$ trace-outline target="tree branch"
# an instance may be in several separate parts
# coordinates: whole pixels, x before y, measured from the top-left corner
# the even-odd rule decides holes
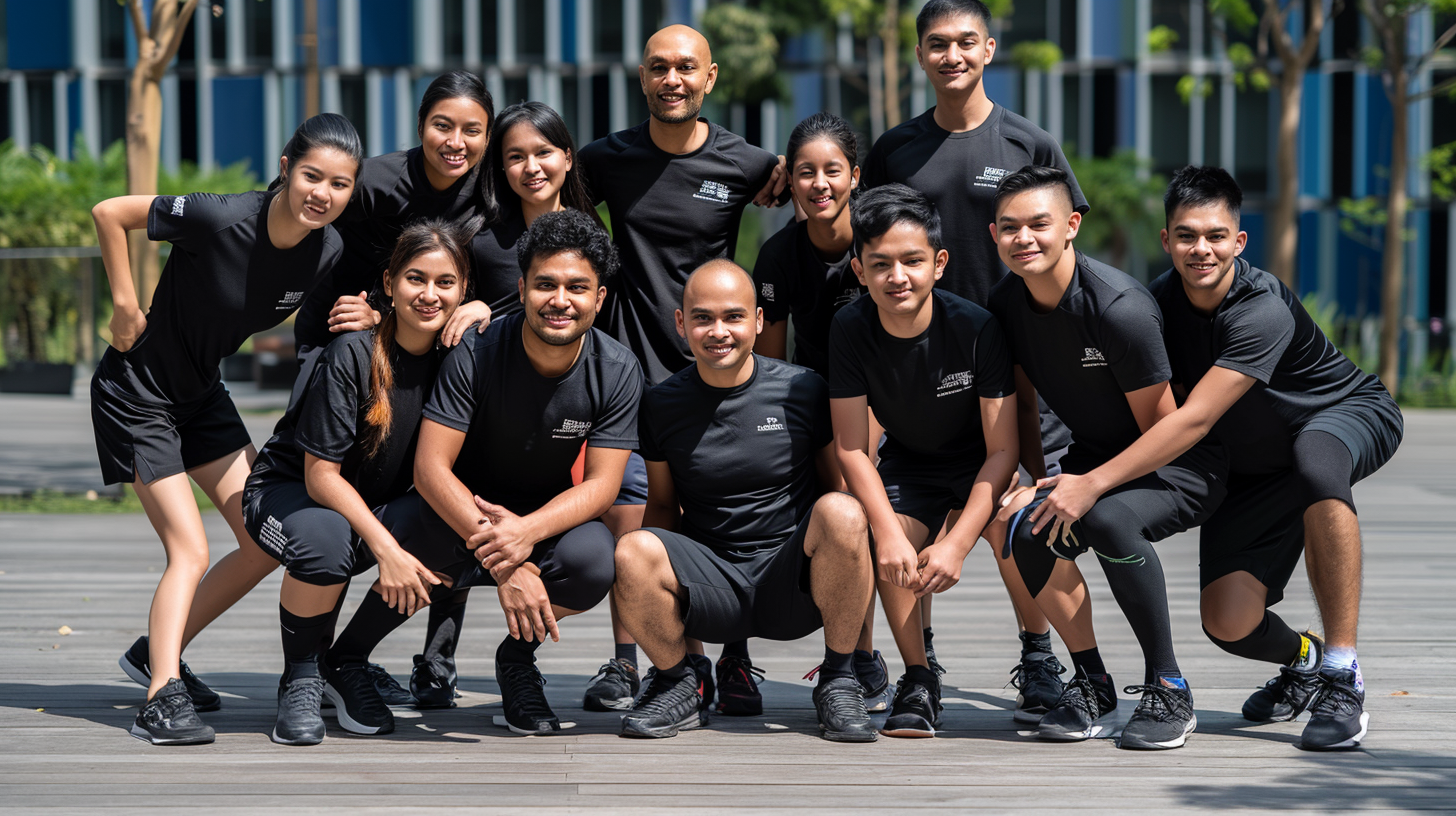
[[[1456,76],[1453,76],[1424,91],[1412,95],[1408,97],[1409,102],[1413,103],[1436,96],[1449,89],[1456,88]]]
[[[148,27],[140,6],[140,0],[127,0],[126,5],[129,12],[131,21],[138,44],[150,37]]]
[[[174,24],[167,33],[167,42],[163,45],[164,57],[162,61],[163,65],[169,64],[176,55],[179,49],[187,27],[191,20],[199,0],[186,0],[174,20]]]
[[[1413,68],[1412,73],[1420,73],[1426,66],[1438,53],[1443,48],[1456,36],[1456,25],[1455,23],[1439,36],[1428,51],[1421,57]]]
[[[1316,55],[1320,39],[1320,35],[1325,25],[1325,14],[1323,0],[1315,0],[1311,4],[1312,8],[1305,27],[1304,40],[1299,51],[1298,57],[1301,65],[1309,65]]]

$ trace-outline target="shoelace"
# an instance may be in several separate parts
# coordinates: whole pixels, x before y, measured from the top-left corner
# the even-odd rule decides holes
[[[1348,715],[1364,706],[1352,684],[1348,684],[1320,674],[1318,682],[1319,686],[1315,693],[1309,708],[1316,715]]]
[[[383,666],[373,663],[368,663],[365,670],[370,679],[379,690],[391,693],[406,694],[405,690]]]
[[[836,683],[834,679],[827,682],[821,699],[826,703],[831,714],[838,718],[850,718],[863,719],[867,717],[865,710],[858,683],[848,678],[838,678],[847,681],[846,683]]]
[[[652,681],[637,707],[638,712],[655,714],[670,710],[680,704],[690,701],[692,695],[685,689],[689,688],[681,680],[668,678],[659,672],[653,676]],[[694,682],[698,682],[695,675],[689,675]]]
[[[1136,711],[1148,710],[1153,718],[1160,722],[1166,721],[1183,710],[1191,707],[1186,697],[1160,683],[1142,685],[1132,685],[1124,687],[1124,693],[1132,695],[1143,695]]]
[[[630,680],[630,673],[619,660],[613,659],[602,665],[593,679],[593,681],[604,679],[609,676],[616,675],[624,680]]]
[[[1090,716],[1091,720],[1096,720],[1101,713],[1096,690],[1089,678],[1079,674],[1066,684],[1061,697],[1056,704],[1059,708],[1067,699],[1072,698],[1075,705]]]
[[[546,684],[546,679],[533,666],[509,664],[503,664],[500,669],[505,682],[510,688],[513,707],[530,717],[547,718],[554,716],[541,690]]]
[[[324,684],[321,678],[309,678],[314,682],[291,682],[285,685],[282,704],[289,712],[302,711],[318,712],[321,708]]]
[[[171,694],[164,696],[159,695],[147,704],[150,705],[155,704],[161,722],[175,722],[179,721],[179,715],[183,715],[183,719],[196,719],[196,715],[192,710],[190,697],[185,693]],[[192,717],[186,717],[189,713]]]
[[[1058,660],[1054,655],[1039,661],[1034,661],[1029,664],[1025,661],[1020,662],[1008,672],[1013,676],[1005,686],[1013,687],[1019,690],[1024,688],[1034,675],[1057,677],[1068,671]]]

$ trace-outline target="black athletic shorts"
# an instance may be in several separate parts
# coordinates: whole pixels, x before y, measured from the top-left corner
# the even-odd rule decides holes
[[[105,484],[140,482],[146,484],[196,468],[248,447],[253,442],[225,386],[219,380],[199,398],[183,403],[171,403],[156,395],[140,395],[112,372],[120,369],[120,353],[108,348],[91,382],[91,411],[100,466]]]
[[[629,456],[619,493],[614,502],[614,506],[636,506],[645,505],[647,500],[647,477],[644,458],[634,450]]]
[[[322,586],[338,585],[374,566],[376,562],[372,552],[341,514],[310,499],[305,483],[289,479],[266,479],[249,478],[243,493],[243,513],[245,528],[262,550],[278,560],[294,578],[305,583]],[[383,518],[388,510],[388,504],[374,509],[375,516]]]
[[[1200,533],[1200,589],[1238,570],[1250,573],[1267,588],[1266,606],[1278,604],[1302,554],[1304,543],[1303,515],[1307,507],[1302,480],[1293,468],[1260,474],[1230,474],[1228,496],[1218,510],[1204,524]],[[1316,415],[1299,433],[1318,431],[1333,435],[1348,447],[1352,461],[1351,486],[1374,473],[1393,456],[1403,436],[1403,421],[1397,404],[1382,388],[1378,393],[1361,393]]]
[[[683,588],[685,636],[712,643],[730,643],[753,637],[784,641],[798,640],[823,627],[823,620],[810,592],[809,557],[803,552],[809,518],[806,514],[793,535],[781,545],[747,553],[724,552],[680,534],[656,528],[645,528],[663,542],[676,577]]]
[[[878,470],[891,506],[897,514],[907,516],[924,524],[930,533],[926,545],[932,543],[950,513],[965,507],[983,461],[963,462],[951,468],[941,463],[917,462],[906,458],[881,459]]]

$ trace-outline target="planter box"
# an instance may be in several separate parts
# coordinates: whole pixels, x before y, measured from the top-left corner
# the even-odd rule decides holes
[[[27,361],[18,361],[0,370],[0,392],[13,393],[57,394],[70,395],[75,374],[73,365],[58,363],[38,363]]]

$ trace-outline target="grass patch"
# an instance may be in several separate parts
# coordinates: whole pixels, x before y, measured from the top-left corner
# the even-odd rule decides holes
[[[130,488],[122,490],[121,496],[100,496],[93,491],[86,494],[75,494],[49,490],[42,490],[20,495],[0,495],[0,513],[51,514],[107,514],[144,513],[142,504]],[[215,511],[215,507],[203,491],[194,482],[191,488],[201,512]]]

